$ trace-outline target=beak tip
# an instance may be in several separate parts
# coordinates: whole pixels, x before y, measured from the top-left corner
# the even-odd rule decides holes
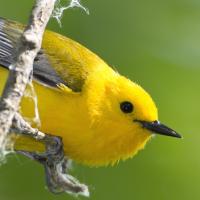
[[[184,138],[179,134],[178,135],[177,132],[175,137],[182,139]]]
[[[180,138],[181,140],[182,136],[180,134],[172,130],[171,134],[172,132],[172,134],[168,136],[177,137],[175,138]]]

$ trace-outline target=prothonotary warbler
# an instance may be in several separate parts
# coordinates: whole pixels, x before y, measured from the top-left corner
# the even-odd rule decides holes
[[[153,134],[158,134],[180,138],[181,136],[173,130],[164,125],[158,121],[158,115],[156,106],[151,97],[142,87],[121,75],[110,67],[101,59],[89,50],[78,43],[66,37],[50,31],[45,31],[43,39],[42,48],[35,59],[33,69],[33,85],[37,96],[38,104],[38,109],[41,122],[40,130],[45,133],[50,133],[56,136],[60,136],[63,141],[65,155],[77,162],[91,166],[103,166],[109,164],[113,164],[122,159],[126,159],[136,154],[146,143]],[[0,92],[1,94],[8,74],[9,67],[16,53],[16,44],[23,30],[23,25],[6,19],[0,18]],[[31,151],[40,151],[42,147],[39,142],[24,136],[16,139],[15,146],[16,149]],[[30,116],[32,111],[31,106],[32,103],[24,97],[21,103],[21,112],[23,116]]]

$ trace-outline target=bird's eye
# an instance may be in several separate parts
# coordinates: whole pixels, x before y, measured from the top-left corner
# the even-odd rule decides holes
[[[133,107],[134,108],[132,103],[127,101],[123,101],[125,102],[120,103],[120,110],[121,108],[122,112],[127,113],[131,113],[133,111]]]

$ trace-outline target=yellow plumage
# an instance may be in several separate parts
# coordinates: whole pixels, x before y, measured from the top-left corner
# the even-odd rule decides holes
[[[106,63],[93,53],[73,40],[47,30],[44,35],[42,47],[42,55],[48,64],[47,71],[52,68],[63,82],[58,82],[56,87],[50,87],[49,82],[45,79],[52,79],[44,76],[35,66],[35,79],[33,83],[38,99],[38,107],[41,123],[40,131],[62,137],[65,154],[69,157],[78,162],[92,166],[96,166],[112,164],[119,160],[128,158],[136,154],[138,150],[142,149],[147,141],[151,137],[152,130],[141,123],[146,122],[152,123],[158,119],[156,106],[148,93],[143,90],[140,86],[122,76],[109,67]],[[23,150],[36,151],[42,151],[43,148],[42,144],[27,137],[23,136],[15,140],[15,148]],[[20,29],[17,23],[0,19],[5,23],[0,28],[0,32],[6,32],[14,47],[15,43],[12,38],[20,37],[14,32]],[[24,116],[33,117],[33,103],[27,98],[23,98],[21,105],[21,111]],[[1,53],[0,56],[0,86],[0,95],[9,72],[1,62]],[[120,106],[125,102],[130,102],[134,109],[130,112],[128,105],[125,103],[125,107]],[[40,66],[43,62],[38,58]]]

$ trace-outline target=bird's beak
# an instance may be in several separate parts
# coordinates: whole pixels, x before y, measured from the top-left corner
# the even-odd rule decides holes
[[[174,137],[181,138],[181,135],[176,132],[170,128],[162,124],[158,121],[157,120],[152,122],[150,122],[139,120],[134,120],[142,124],[143,127],[151,131],[156,134],[164,135]]]

